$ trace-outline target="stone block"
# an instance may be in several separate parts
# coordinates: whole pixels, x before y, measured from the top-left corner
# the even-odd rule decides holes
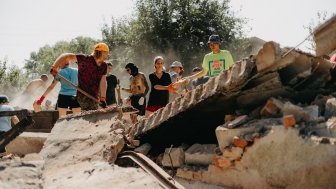
[[[214,156],[213,161],[213,165],[215,165],[215,166],[220,168],[223,169],[229,168],[232,164],[232,161],[222,156]]]
[[[190,164],[194,164],[207,165],[211,164],[212,160],[212,158],[217,154],[215,153],[216,145],[214,144],[195,144],[186,150],[185,155],[185,163]]]
[[[331,117],[336,116],[336,98],[331,98],[326,101],[325,110],[325,118],[328,119]]]
[[[232,161],[233,160],[235,160],[240,159],[243,153],[243,149],[239,147],[233,147],[230,149],[225,149],[222,156],[225,158],[226,158]]]
[[[185,158],[185,156],[184,152],[182,148],[171,148],[171,151],[170,148],[166,148],[164,154],[162,161],[162,165],[166,167],[172,167],[170,166],[176,167],[180,167],[184,164]]]
[[[24,132],[21,134],[12,141],[6,146],[6,150],[8,153],[12,153],[20,155],[23,155],[33,153],[39,153],[41,150],[43,146],[45,141],[49,135],[49,133],[44,133],[28,132]]]
[[[189,170],[186,168],[178,168],[177,171],[176,176],[181,178],[194,181],[198,181],[202,180],[203,176],[202,178],[202,172],[200,171],[195,171]]]
[[[145,155],[147,155],[150,150],[152,147],[149,143],[146,143],[134,149],[135,152],[137,152],[141,153]]]
[[[293,115],[295,119],[296,122],[298,122],[302,120],[306,117],[307,117],[306,113],[302,107],[291,104],[293,103],[287,102],[284,105],[283,111],[283,115]]]
[[[223,152],[226,147],[230,145],[234,136],[240,136],[249,133],[253,132],[258,129],[255,127],[243,127],[231,129],[228,129],[220,126],[216,128],[216,135],[219,146],[221,151]]]
[[[237,117],[234,119],[234,120],[228,123],[227,122],[227,127],[231,129],[239,126],[240,125],[245,123],[246,121],[247,123],[248,117],[247,115],[242,115]]]

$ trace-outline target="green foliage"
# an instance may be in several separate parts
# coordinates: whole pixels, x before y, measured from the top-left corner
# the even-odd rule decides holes
[[[21,91],[23,87],[27,84],[27,76],[23,73],[21,69],[16,66],[12,66],[8,67],[7,65],[7,61],[5,58],[4,60],[0,60],[0,92],[1,94],[5,94],[11,98],[12,97],[20,91]]]
[[[219,1],[211,0],[180,0],[176,1],[166,0],[137,0],[136,4],[135,17],[128,21],[123,21],[119,22],[113,19],[111,26],[105,25],[102,30],[103,38],[113,49],[121,47],[124,51],[121,56],[128,60],[132,60],[141,67],[147,67],[153,64],[152,59],[159,54],[164,56],[168,65],[175,60],[179,60],[183,62],[187,70],[191,70],[192,67],[201,65],[204,54],[210,51],[207,44],[208,37],[212,34],[219,34],[223,42],[221,48],[224,49],[231,43],[242,36],[242,27],[245,22],[244,19],[236,17],[229,9],[228,0]],[[115,54],[112,53],[112,57],[120,60],[119,53]]]
[[[97,41],[91,38],[85,37],[77,37],[69,42],[63,41],[61,41],[57,42],[54,46],[46,45],[38,50],[38,52],[32,52],[30,55],[30,59],[26,60],[24,68],[26,69],[28,74],[30,78],[35,78],[41,74],[48,73],[51,65],[52,65],[57,58],[59,56],[64,53],[80,53],[89,54],[92,52],[93,48],[94,45]]]

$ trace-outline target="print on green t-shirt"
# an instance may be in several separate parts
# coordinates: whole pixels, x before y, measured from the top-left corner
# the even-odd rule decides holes
[[[225,71],[225,59],[220,59],[218,60],[210,61],[208,62],[209,74],[212,78],[212,76],[216,76],[219,75],[224,69]]]

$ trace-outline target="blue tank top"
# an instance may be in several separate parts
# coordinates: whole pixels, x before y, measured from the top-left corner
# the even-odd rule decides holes
[[[78,69],[69,67],[65,68],[64,68],[59,71],[59,74],[68,80],[75,85],[78,86]],[[73,87],[69,85],[65,82],[63,80],[59,79],[59,80],[61,83],[61,88],[59,93],[63,95],[74,96],[76,96],[77,90]]]

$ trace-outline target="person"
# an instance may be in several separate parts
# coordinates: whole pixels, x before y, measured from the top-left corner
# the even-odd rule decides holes
[[[39,79],[35,79],[33,80],[29,83],[24,91],[24,95],[25,94],[29,96],[33,96],[37,90],[38,89],[41,87],[43,88],[47,88],[47,86],[48,76],[46,74],[42,74]]]
[[[178,61],[174,61],[170,66],[170,67],[172,70],[172,72],[170,72],[170,75],[172,83],[179,82],[177,81],[181,80],[184,72],[184,69],[182,63]],[[179,93],[173,93],[169,95],[170,99],[169,101],[172,101],[183,94],[187,93],[188,91],[186,84],[185,86],[181,86],[177,88],[177,92]]]
[[[64,53],[57,58],[55,62],[52,66],[50,72],[53,76],[57,75],[59,69],[64,67],[65,64],[69,62],[76,62],[78,65],[78,87],[90,95],[97,99],[96,101],[88,97],[77,91],[77,99],[80,105],[82,110],[94,110],[98,109],[98,104],[104,108],[106,107],[106,89],[107,83],[106,79],[107,69],[107,65],[105,62],[109,56],[109,48],[106,44],[101,42],[95,45],[92,55],[80,54]]]
[[[41,105],[46,96],[52,91],[58,82],[62,83],[61,84],[61,88],[58,96],[57,105],[57,109],[59,113],[59,118],[63,118],[66,117],[67,111],[69,107],[72,111],[74,115],[78,115],[81,111],[81,109],[76,97],[77,93],[77,91],[74,87],[70,86],[61,79],[60,79],[58,75],[62,76],[63,77],[75,85],[78,85],[78,69],[69,67],[69,63],[64,65],[64,68],[62,68],[49,86],[43,94],[36,102],[39,105]]]
[[[2,135],[11,129],[11,123],[12,121],[15,126],[19,121],[18,117],[14,115],[15,116],[4,116],[0,117],[0,136]],[[13,107],[9,105],[9,100],[7,96],[5,95],[0,95],[0,111],[14,111],[14,109]],[[5,151],[4,147],[3,149],[0,149],[0,153],[6,152]]]
[[[220,35],[214,35],[214,34],[209,37],[208,43],[210,48],[212,52],[209,53],[204,56],[202,66],[203,69],[199,72],[195,74],[182,79],[174,84],[175,87],[188,84],[191,80],[199,78],[204,76],[208,74],[211,77],[217,76],[225,70],[228,70],[234,63],[231,53],[229,51],[220,49],[221,40],[219,36]]]
[[[176,88],[173,87],[170,75],[164,71],[164,60],[162,56],[158,56],[154,58],[154,65],[155,71],[149,75],[149,79],[151,83],[151,91],[149,97],[148,104],[146,109],[147,115],[148,116],[159,109],[167,105],[169,101],[169,92],[176,93]]]
[[[141,115],[141,116],[145,115],[146,105],[146,96],[149,90],[149,88],[145,75],[141,72],[139,72],[138,67],[133,63],[127,63],[125,67],[126,70],[130,76],[130,88],[122,88],[121,90],[131,93],[131,96],[129,96],[128,100],[133,107],[139,110],[140,111],[136,114],[130,114],[132,122],[132,123],[136,123],[137,121],[137,115]]]
[[[112,63],[107,63],[107,76],[106,78],[107,82],[106,99],[106,103],[107,105],[116,104],[116,98],[115,91],[117,84],[117,78],[116,76],[112,74],[112,70],[113,66]]]
[[[209,76],[202,76],[202,77],[192,80],[191,83],[192,89],[194,89],[199,85],[206,83],[209,79]],[[193,68],[192,73],[195,74],[201,71],[202,71],[202,69],[198,67],[194,67],[196,68]]]

